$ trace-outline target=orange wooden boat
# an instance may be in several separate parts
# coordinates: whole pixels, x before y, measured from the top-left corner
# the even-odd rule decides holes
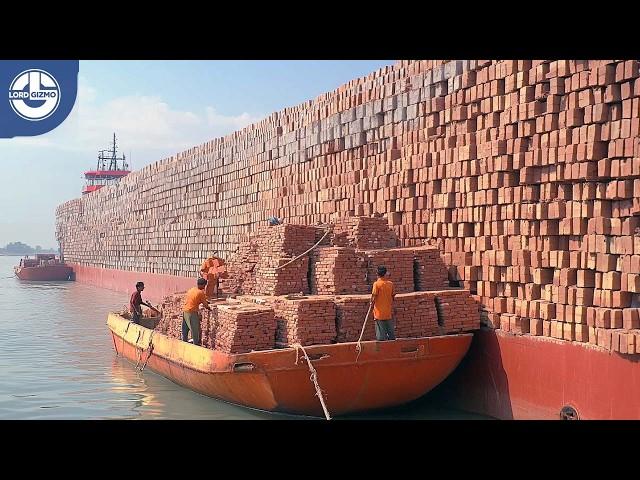
[[[324,416],[323,410],[310,376],[310,371],[302,352],[292,348],[257,351],[245,354],[227,354],[181,341],[132,323],[120,315],[111,313],[107,322],[116,352],[138,365],[146,367],[178,384],[208,396],[242,406],[273,412],[315,416]],[[357,360],[356,343],[346,343],[303,347],[317,372],[317,379],[329,412],[333,415],[339,415],[400,405],[421,397],[440,383],[453,371],[468,351],[473,334],[463,334],[421,338],[401,339],[389,342],[362,341],[362,350]]]

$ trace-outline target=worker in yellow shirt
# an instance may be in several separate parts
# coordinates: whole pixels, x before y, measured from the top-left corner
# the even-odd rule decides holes
[[[188,334],[190,330],[193,341],[194,345],[201,345],[201,316],[199,312],[199,307],[201,303],[205,309],[211,311],[205,292],[205,288],[207,281],[201,277],[197,281],[197,288],[193,287],[187,291],[183,308],[182,336],[182,340],[188,342]]]
[[[371,301],[373,307],[375,323],[376,337],[377,341],[396,340],[395,333],[392,307],[395,294],[393,283],[385,278],[387,271],[386,267],[382,266],[378,266],[377,270],[378,278],[373,285]]]
[[[206,296],[210,298],[214,296],[217,298],[219,294],[219,278],[218,267],[224,265],[224,260],[216,256],[209,256],[203,263],[200,270],[201,277],[208,281],[205,291]]]

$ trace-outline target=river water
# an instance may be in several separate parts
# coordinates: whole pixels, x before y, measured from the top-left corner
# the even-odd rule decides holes
[[[0,256],[0,419],[248,419],[255,420],[300,418],[251,410],[211,399],[184,388],[148,370],[139,373],[131,363],[115,354],[106,324],[107,312],[121,310],[128,302],[128,295],[74,282],[23,282],[13,276],[13,266],[19,262],[19,257]],[[466,419],[482,417],[418,401],[411,405],[387,411],[355,416],[364,419]]]

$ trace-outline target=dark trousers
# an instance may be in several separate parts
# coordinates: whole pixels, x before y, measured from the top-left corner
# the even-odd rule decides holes
[[[195,345],[201,345],[201,324],[200,326],[201,318],[199,313],[183,312],[182,333],[182,340],[186,342],[188,341],[188,334],[190,330],[192,337]]]
[[[134,324],[140,324],[141,316],[143,316],[139,313],[134,311],[132,314],[132,320]]]
[[[396,339],[395,334],[394,327],[394,320],[375,320],[376,339],[379,341],[394,340]]]

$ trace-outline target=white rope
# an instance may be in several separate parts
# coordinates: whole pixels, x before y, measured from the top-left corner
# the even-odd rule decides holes
[[[275,270],[278,270],[292,263],[305,255],[311,251],[315,248],[323,241],[326,236],[331,230],[331,228],[329,228],[325,233],[321,239],[313,246],[303,253],[299,255],[285,264],[275,268]]]
[[[310,360],[304,348],[301,344],[297,343],[292,345],[296,350],[296,361],[295,363],[297,366],[299,357],[298,354],[298,349],[301,349],[307,362],[309,369],[311,373],[310,378],[315,387],[316,391],[316,396],[318,396],[326,418],[327,420],[331,420],[330,415],[325,403],[324,398],[317,379],[317,373]]]
[[[356,350],[358,353],[356,358],[356,362],[357,362],[362,349],[361,345],[361,341],[363,337],[367,321],[370,314],[373,303],[372,305],[370,302],[369,307],[367,313],[365,317],[361,333],[356,345]]]

